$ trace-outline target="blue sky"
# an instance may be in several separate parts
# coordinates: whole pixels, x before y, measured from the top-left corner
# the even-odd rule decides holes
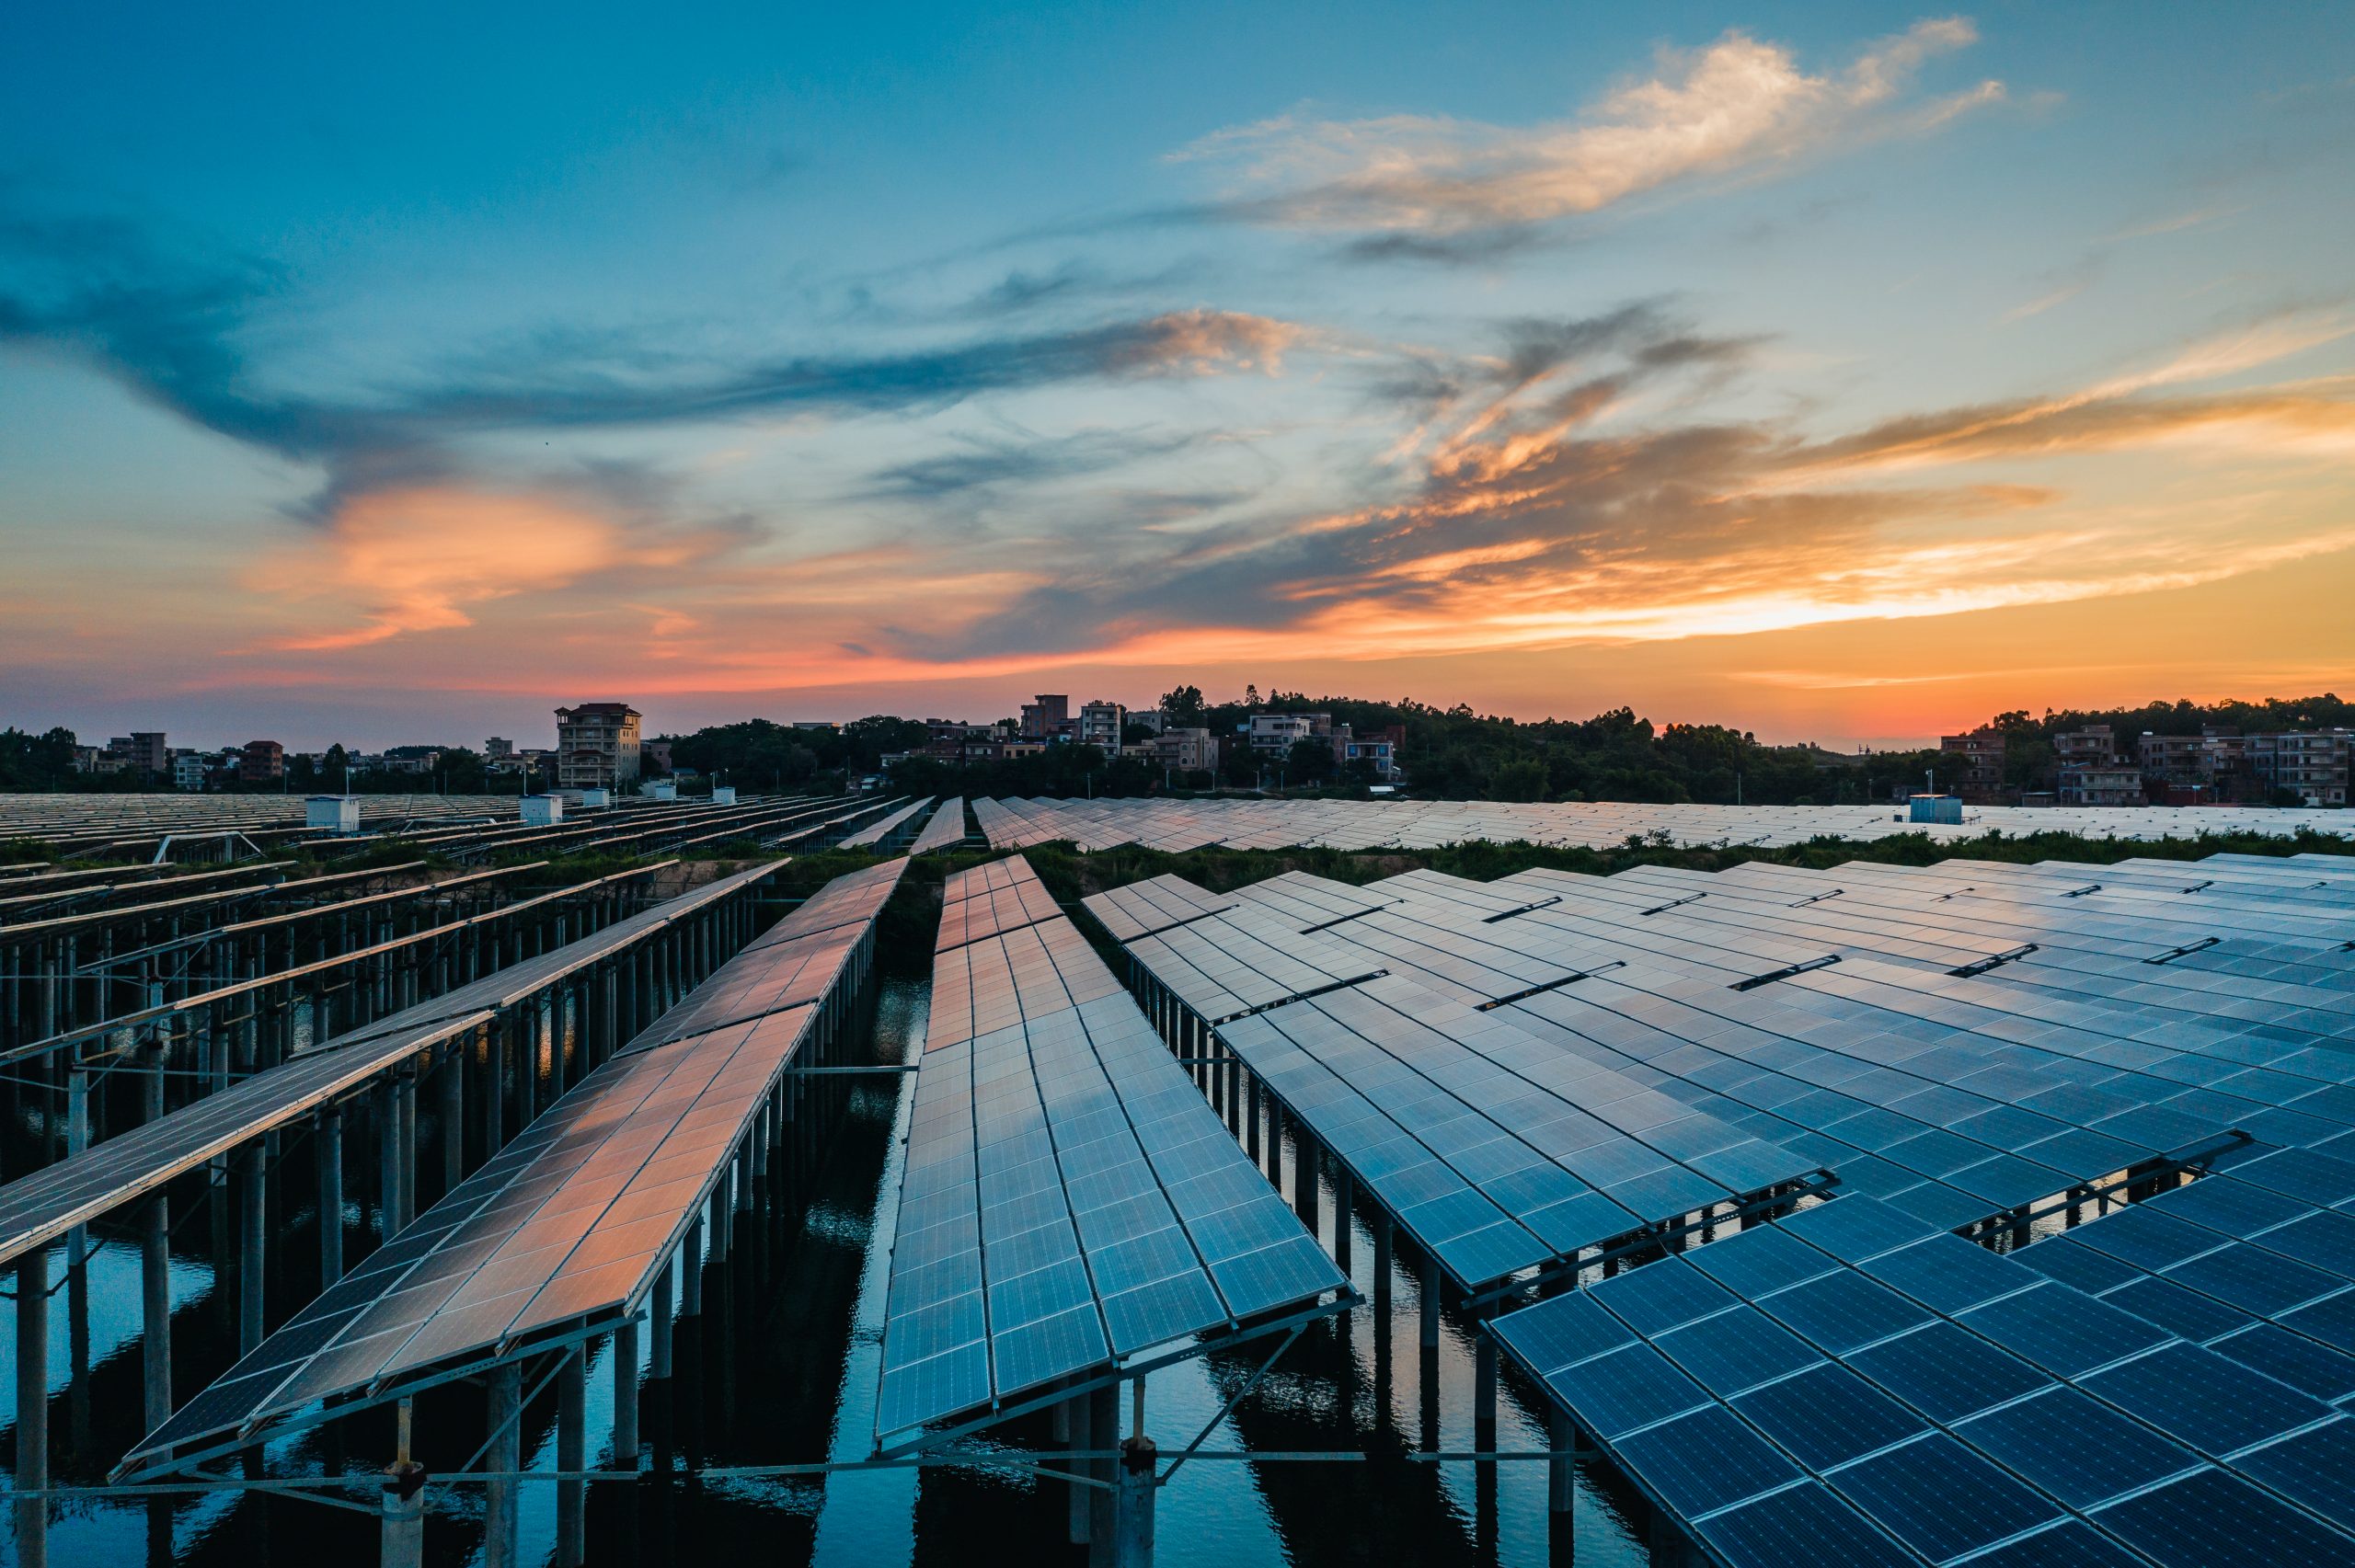
[[[22,19],[0,84],[0,706],[10,722],[308,743],[537,735],[556,701],[627,696],[655,727],[893,710],[995,717],[1035,689],[1144,701],[1178,681],[1391,695],[1567,717],[1618,704],[1829,741],[1911,739],[2005,707],[2320,690],[2348,663],[2355,552],[2347,280],[2355,22],[2343,8],[1747,6],[1265,7],[962,11],[241,9],[59,8]]]

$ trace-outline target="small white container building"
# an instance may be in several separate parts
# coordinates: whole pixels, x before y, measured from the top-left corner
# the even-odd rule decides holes
[[[733,805],[736,800],[736,791],[734,786],[716,786],[711,790],[711,800],[714,805]]]
[[[611,807],[612,802],[612,793],[610,789],[600,787],[592,787],[580,790],[580,805],[585,808]]]
[[[520,820],[526,825],[547,827],[561,823],[565,801],[559,795],[524,795],[520,802]]]
[[[641,792],[645,796],[659,801],[673,801],[676,797],[676,784],[668,781],[650,781],[641,785]]]
[[[355,834],[360,829],[360,802],[350,795],[322,795],[306,797],[306,827],[313,829],[324,829],[339,834]]]

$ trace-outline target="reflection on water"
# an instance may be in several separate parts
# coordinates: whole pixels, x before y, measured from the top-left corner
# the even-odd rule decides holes
[[[1027,1475],[937,1467],[865,1470],[818,1477],[729,1479],[685,1473],[715,1467],[861,1460],[869,1453],[907,1078],[856,1078],[826,1162],[768,1234],[752,1227],[731,1268],[708,1272],[703,1317],[681,1322],[674,1379],[648,1385],[642,1406],[647,1476],[589,1488],[591,1562],[867,1568],[998,1560],[1076,1563],[1061,1486]],[[1376,1563],[1531,1565],[1565,1560],[1548,1536],[1543,1463],[1419,1462],[1410,1451],[1474,1448],[1472,1340],[1452,1317],[1436,1353],[1419,1349],[1418,1283],[1402,1271],[1377,1295],[1372,1239],[1361,1230],[1351,1251],[1362,1307],[1304,1333],[1229,1415],[1203,1431],[1279,1343],[1271,1338],[1162,1369],[1148,1379],[1145,1425],[1168,1455],[1201,1436],[1206,1453],[1342,1450],[1366,1457],[1348,1462],[1242,1462],[1209,1456],[1180,1468],[1158,1501],[1158,1562],[1169,1568]],[[286,1497],[219,1494],[154,1500],[61,1500],[51,1533],[52,1562],[68,1568],[217,1563],[237,1568],[373,1562],[374,1517]],[[51,1344],[52,1475],[58,1485],[93,1483],[140,1436],[139,1259],[135,1241],[99,1238],[83,1289],[57,1290]],[[186,1402],[235,1357],[234,1288],[215,1286],[219,1211],[194,1179],[173,1190],[176,1401]],[[272,1215],[275,1322],[306,1299],[316,1269],[309,1152],[291,1142]],[[1600,1464],[1580,1471],[1576,1558],[1614,1568],[1644,1562],[1645,1505]],[[370,1473],[391,1456],[390,1415],[378,1411],[270,1444],[265,1471]],[[462,1383],[427,1392],[416,1401],[417,1458],[433,1471],[457,1470],[485,1436],[483,1393]],[[870,1060],[910,1062],[921,1048],[928,997],[921,980],[888,979],[880,990]],[[455,1566],[480,1557],[480,1494],[472,1488],[436,1488],[427,1532],[427,1562]],[[1495,1443],[1508,1452],[1545,1447],[1543,1401],[1507,1370]],[[598,1345],[587,1381],[590,1463],[606,1462],[613,1387],[609,1345]],[[542,1562],[555,1541],[555,1486],[535,1482],[522,1492],[523,1560]],[[554,1467],[554,1389],[526,1407],[525,1466]],[[1046,1416],[1009,1423],[991,1435],[1008,1448],[1051,1446]],[[10,1119],[9,1139],[34,1137],[39,1106],[27,1100]],[[13,1334],[0,1330],[0,1388],[13,1388]],[[356,1239],[373,1219],[356,1206],[345,1215]],[[354,1176],[372,1156],[355,1137]],[[1319,1233],[1334,1234],[1329,1189]]]

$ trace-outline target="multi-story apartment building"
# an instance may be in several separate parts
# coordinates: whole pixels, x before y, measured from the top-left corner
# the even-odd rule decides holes
[[[1367,763],[1376,779],[1385,783],[1395,778],[1398,772],[1398,753],[1404,739],[1404,726],[1391,726],[1360,736],[1348,724],[1334,727],[1332,740],[1336,762],[1346,770],[1352,761]]]
[[[503,761],[512,760],[516,754],[512,739],[500,737],[490,737],[485,740],[483,755],[488,761]]]
[[[675,772],[672,754],[672,742],[669,739],[648,739],[641,742],[641,770],[668,773]]]
[[[2287,790],[2298,794],[2309,807],[2344,807],[2348,802],[2351,735],[2347,729],[2257,734],[2246,737],[2250,768],[2258,785],[2269,794]]]
[[[1048,741],[1064,738],[1072,731],[1073,724],[1069,711],[1068,694],[1038,694],[1033,701],[1021,705],[1019,726],[1021,738],[1030,741]]]
[[[2114,736],[2108,725],[2096,725],[2080,730],[2057,733],[2052,741],[2056,763],[2062,767],[2083,766],[2108,767],[2118,761]]]
[[[130,736],[110,738],[107,750],[112,755],[121,759],[125,766],[159,774],[171,773],[172,763],[165,732],[132,732]]]
[[[2084,806],[2143,806],[2146,796],[2142,775],[2139,766],[2111,761],[2104,763],[2078,763],[2061,768],[2058,793],[2060,804]]]
[[[189,750],[177,753],[173,759],[173,778],[176,788],[186,791],[201,791],[206,784],[211,766],[210,760],[199,752]]]
[[[278,782],[285,776],[285,754],[281,744],[271,740],[251,740],[243,747],[238,755],[237,773],[240,783],[263,784]]]
[[[558,788],[620,788],[637,781],[641,770],[640,714],[624,703],[601,702],[554,710],[558,723],[555,782]]]
[[[1331,738],[1333,731],[1330,714],[1262,714],[1251,715],[1246,735],[1253,752],[1278,760],[1289,754],[1292,746],[1301,740]]]
[[[1122,704],[1116,702],[1096,700],[1083,704],[1078,716],[1076,738],[1079,743],[1097,747],[1109,755],[1117,755],[1121,747],[1126,711]]]
[[[1940,750],[1947,760],[1946,766],[1949,782],[1958,794],[1970,800],[1985,800],[1993,797],[2004,786],[2006,739],[2002,732],[1984,727],[1969,733],[1940,737]]]
[[[1181,772],[1215,771],[1219,764],[1220,755],[1216,738],[1207,727],[1165,727],[1153,742],[1154,761],[1158,766]]]

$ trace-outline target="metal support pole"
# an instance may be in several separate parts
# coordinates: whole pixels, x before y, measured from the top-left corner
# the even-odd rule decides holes
[[[672,1374],[673,1301],[673,1276],[676,1261],[675,1253],[673,1259],[665,1263],[655,1282],[649,1310],[650,1338],[649,1375],[650,1379],[668,1379]]]
[[[1353,1242],[1353,1182],[1347,1171],[1337,1169],[1333,1180],[1335,1219],[1334,1258],[1345,1276],[1351,1273]]]
[[[705,1218],[699,1209],[684,1240],[680,1254],[680,1263],[682,1273],[681,1316],[690,1318],[699,1316],[702,1310],[702,1261]]]
[[[468,1053],[464,1041],[457,1041],[445,1047],[442,1074],[440,1116],[442,1173],[442,1194],[445,1195],[463,1180],[465,1146],[465,1066]]]
[[[343,1212],[342,1119],[340,1112],[331,1106],[321,1112],[316,1135],[318,1192],[317,1206],[322,1289],[334,1286],[343,1275]]]
[[[1567,1413],[1556,1408],[1548,1413],[1549,1447],[1557,1457],[1548,1461],[1549,1483],[1549,1527],[1558,1546],[1567,1543],[1574,1509],[1576,1461],[1572,1456],[1578,1446],[1577,1428]]]
[[[15,1274],[17,1331],[16,1488],[19,1494],[45,1492],[48,1482],[47,1389],[48,1348],[48,1272],[45,1250],[37,1248],[17,1262]],[[47,1496],[19,1496],[16,1501],[16,1539],[17,1561],[24,1568],[47,1568]]]
[[[381,1486],[380,1568],[422,1568],[424,1504],[423,1490],[424,1469],[410,1459],[411,1402],[407,1399],[399,1401],[396,1452],[394,1463],[385,1471]]]
[[[1155,1504],[1157,1488],[1157,1449],[1151,1436],[1136,1436],[1122,1441],[1117,1504],[1119,1528],[1115,1560],[1120,1568],[1150,1568],[1155,1553]]]
[[[511,1478],[520,1469],[522,1397],[521,1363],[511,1360],[493,1367],[488,1374],[488,1420],[492,1432],[483,1466],[494,1478],[485,1482],[485,1568],[519,1568],[517,1551],[519,1482]]]
[[[635,1319],[622,1323],[614,1332],[612,1345],[614,1392],[613,1468],[635,1470],[638,1457],[638,1397],[639,1393],[638,1326]]]
[[[1091,1488],[1075,1479],[1068,1484],[1069,1499],[1068,1536],[1072,1544],[1084,1546],[1089,1544],[1092,1509]],[[1092,1402],[1087,1395],[1076,1395],[1059,1407],[1067,1413],[1070,1448],[1083,1452],[1091,1447],[1090,1413]],[[1071,1460],[1070,1469],[1074,1477],[1085,1477],[1088,1468],[1087,1460]]]
[[[1296,1211],[1312,1238],[1319,1233],[1318,1178],[1316,1145],[1304,1125],[1296,1126],[1294,1132],[1294,1185],[1293,1204]]]
[[[1425,1254],[1421,1270],[1421,1313],[1420,1344],[1424,1349],[1436,1349],[1440,1343],[1441,1313],[1439,1265],[1434,1257]]]
[[[1493,1448],[1498,1418],[1498,1349],[1493,1334],[1476,1330],[1474,1334],[1476,1352],[1476,1376],[1475,1406],[1476,1448]]]
[[[396,1163],[398,1229],[405,1229],[414,1219],[417,1209],[418,1164],[417,1156],[418,1084],[413,1066],[401,1069],[394,1077],[397,1156]]]
[[[238,1309],[240,1356],[249,1355],[260,1345],[265,1335],[264,1258],[265,1254],[264,1156],[259,1139],[249,1140],[236,1155],[239,1227]]]
[[[1109,1562],[1117,1548],[1117,1460],[1097,1460],[1090,1462],[1097,1480],[1106,1484],[1089,1488],[1091,1562]],[[1099,1449],[1116,1448],[1119,1436],[1120,1418],[1117,1386],[1102,1386],[1091,1391],[1088,1426],[1090,1444]]]
[[[143,1303],[144,1418],[146,1431],[153,1432],[168,1420],[172,1410],[170,1317],[168,1199],[165,1191],[159,1188],[144,1207],[141,1235]]]
[[[566,1352],[558,1372],[558,1407],[557,1438],[557,1465],[559,1471],[575,1472],[585,1470],[586,1345],[578,1344]],[[581,1568],[585,1541],[585,1485],[579,1480],[558,1481],[556,1568]]]

